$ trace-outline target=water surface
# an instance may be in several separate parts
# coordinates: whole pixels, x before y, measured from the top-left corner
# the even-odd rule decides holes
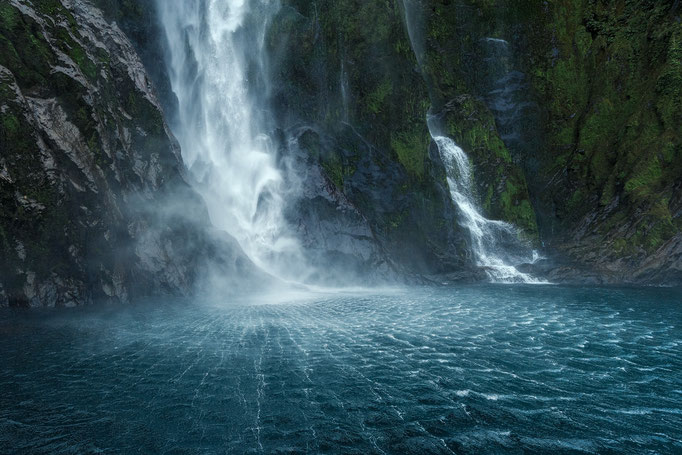
[[[680,291],[656,289],[587,289],[552,286],[488,285],[453,288],[426,288],[394,291],[379,294],[320,296],[286,302],[153,302],[127,307],[83,309],[45,313],[0,312],[0,453],[463,453],[682,453],[682,320]]]

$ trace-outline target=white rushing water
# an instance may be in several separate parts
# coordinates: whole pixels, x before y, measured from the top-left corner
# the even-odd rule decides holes
[[[301,272],[301,255],[298,243],[288,230],[283,211],[287,188],[291,188],[277,164],[272,140],[267,134],[267,116],[262,99],[268,88],[267,61],[264,48],[267,25],[280,6],[276,0],[156,0],[169,47],[170,57],[168,64],[172,88],[178,99],[178,117],[173,128],[182,148],[183,158],[195,181],[195,185],[206,201],[213,224],[218,228],[227,231],[237,239],[247,255],[261,268],[277,276],[295,280]]]
[[[473,183],[470,163],[467,154],[451,139],[444,136],[434,136],[433,138],[437,145],[446,170],[448,184],[452,199],[461,213],[460,222],[470,233],[472,251],[477,261],[477,265],[484,268],[492,281],[497,282],[507,282],[540,283],[537,279],[530,275],[519,271],[513,264],[531,263],[538,259],[537,253],[530,248],[522,244],[518,239],[518,229],[506,222],[487,219],[480,212],[476,205],[472,190]]]
[[[308,271],[299,244],[288,228],[284,214],[285,202],[289,193],[295,191],[291,173],[287,173],[278,165],[273,143],[269,136],[268,117],[265,103],[268,87],[265,41],[268,24],[279,8],[278,0],[156,0],[169,48],[168,66],[172,88],[178,99],[178,115],[173,128],[182,148],[183,158],[193,178],[195,187],[205,199],[214,225],[234,236],[254,263],[266,271],[285,280],[303,282]],[[471,190],[471,174],[468,158],[454,142],[446,137],[434,136],[446,167],[452,199],[461,212],[461,224],[471,232],[472,249],[479,266],[484,267],[493,281],[510,282],[535,282],[534,278],[518,271],[513,265],[533,260],[532,251],[520,245],[515,228],[507,223],[485,219],[477,208]],[[412,2],[404,0],[409,29],[416,28],[409,20],[417,16]],[[411,31],[410,39],[419,42]],[[341,85],[345,90],[343,70]],[[415,50],[418,60],[422,52]]]
[[[538,253],[518,239],[518,229],[509,223],[488,219],[483,216],[477,206],[472,190],[473,182],[471,168],[467,155],[453,140],[445,136],[437,135],[432,133],[432,138],[438,147],[441,158],[446,168],[447,180],[452,200],[460,212],[460,224],[469,231],[471,239],[471,248],[478,266],[484,268],[491,281],[505,283],[544,283],[530,275],[519,271],[515,266],[524,263],[533,263],[539,259]],[[402,0],[406,27],[412,48],[419,66],[425,65],[423,59],[425,52],[423,30],[422,5],[416,0]]]

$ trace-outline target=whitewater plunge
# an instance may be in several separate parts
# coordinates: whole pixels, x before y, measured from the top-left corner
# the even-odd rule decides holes
[[[168,67],[172,88],[178,99],[178,112],[173,128],[181,146],[184,161],[194,181],[194,185],[206,201],[213,224],[235,237],[251,260],[262,269],[283,279],[300,280],[303,262],[298,242],[289,232],[284,216],[284,204],[287,194],[294,187],[277,164],[275,147],[269,134],[267,110],[264,106],[268,90],[267,65],[265,39],[268,23],[280,7],[276,0],[187,0],[179,1],[157,0],[159,14],[169,47]]]
[[[177,116],[172,123],[174,132],[180,143],[185,164],[190,171],[194,186],[206,201],[213,224],[235,237],[251,260],[263,270],[284,280],[302,283],[311,275],[300,247],[285,218],[285,202],[294,198],[297,191],[296,178],[286,165],[277,161],[276,147],[268,132],[274,130],[268,115],[267,102],[269,86],[265,41],[267,28],[280,6],[278,0],[195,0],[177,1],[157,0],[158,11],[168,45],[167,65],[172,88],[178,100]],[[507,223],[485,219],[476,206],[471,189],[472,181],[468,159],[462,150],[448,137],[433,135],[446,168],[452,200],[461,212],[460,222],[471,234],[472,252],[478,265],[485,269],[493,282],[537,282],[532,276],[518,271],[514,265],[534,261],[533,252],[518,241],[516,228]],[[405,2],[408,28],[412,30],[420,24],[414,3]],[[423,50],[412,45],[421,65]],[[409,32],[413,43],[420,42]]]

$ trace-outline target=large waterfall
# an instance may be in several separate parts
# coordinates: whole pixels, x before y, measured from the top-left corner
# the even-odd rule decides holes
[[[268,23],[279,8],[278,0],[157,0],[157,6],[169,47],[168,65],[172,88],[178,99],[178,115],[173,129],[181,145],[184,160],[195,181],[195,185],[206,201],[212,221],[217,228],[227,231],[237,239],[248,256],[261,268],[277,276],[288,279],[300,278],[302,260],[298,243],[288,231],[283,212],[286,193],[292,186],[277,164],[274,146],[268,132],[268,117],[264,102],[268,92],[267,60],[265,56],[265,40]]]
[[[183,158],[199,191],[206,201],[212,221],[216,227],[232,234],[255,264],[279,278],[301,282],[305,280],[306,267],[299,243],[289,229],[285,216],[285,203],[296,190],[294,174],[278,161],[275,146],[268,132],[273,130],[268,114],[267,103],[269,84],[265,44],[268,25],[279,9],[278,0],[157,0],[158,11],[168,44],[168,67],[172,88],[178,99],[178,111],[173,127],[182,148]],[[447,169],[452,199],[461,212],[460,222],[471,234],[472,251],[479,265],[485,269],[493,281],[512,282],[533,282],[533,278],[517,270],[512,264],[532,261],[530,249],[522,247],[516,238],[516,229],[507,223],[485,219],[476,207],[471,189],[472,182],[468,159],[462,150],[447,137],[433,135]],[[422,42],[412,30],[419,29],[420,18],[418,4],[405,0],[406,15],[411,38],[418,60],[422,64],[423,49],[414,45]]]

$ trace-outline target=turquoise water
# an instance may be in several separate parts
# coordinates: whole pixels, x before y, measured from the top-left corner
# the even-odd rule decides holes
[[[401,453],[682,453],[682,295],[679,290],[645,289],[590,289],[553,286],[490,285],[455,288],[423,288],[362,295],[327,295],[267,304],[263,300],[219,303],[155,302],[127,307],[84,309],[44,313],[0,312],[0,453],[356,453],[360,454]]]

